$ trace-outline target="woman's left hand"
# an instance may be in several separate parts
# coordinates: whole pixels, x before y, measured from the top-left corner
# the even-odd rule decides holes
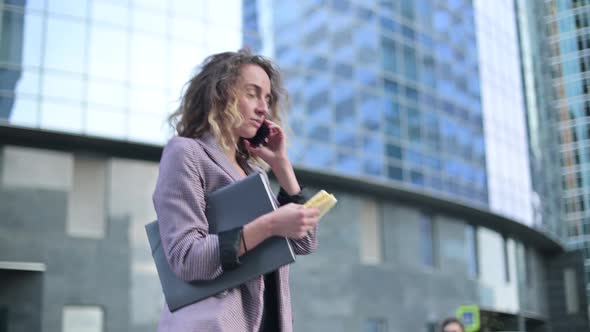
[[[265,140],[265,145],[261,145],[257,147],[253,147],[246,139],[244,143],[249,152],[259,157],[273,168],[279,165],[281,162],[288,161],[288,155],[286,147],[286,136],[282,128],[281,128],[276,124],[269,120],[264,120],[265,124],[269,127],[269,134]]]

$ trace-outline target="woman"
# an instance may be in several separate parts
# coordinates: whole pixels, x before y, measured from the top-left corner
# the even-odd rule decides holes
[[[279,72],[272,62],[247,50],[212,55],[205,60],[200,71],[189,81],[178,110],[171,117],[178,135],[170,140],[164,149],[160,164],[160,171],[153,199],[158,219],[163,247],[172,270],[184,280],[213,280],[224,272],[240,265],[239,257],[271,236],[282,236],[291,239],[295,253],[299,255],[308,254],[316,248],[316,228],[320,210],[305,208],[301,205],[306,199],[296,178],[286,150],[286,136],[280,125],[280,106],[284,93]],[[284,266],[276,271],[247,282],[238,287],[172,312],[164,305],[159,331],[279,331],[292,332],[292,321],[288,275],[290,267]],[[248,223],[244,227],[216,234],[209,234],[205,210],[205,194],[230,184],[259,169],[253,163],[261,161],[270,166],[281,187],[278,197],[279,208]],[[246,139],[253,137],[264,122],[271,129],[264,145],[253,147]]]

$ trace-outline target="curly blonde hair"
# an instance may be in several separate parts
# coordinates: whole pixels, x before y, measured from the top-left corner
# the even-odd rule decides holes
[[[179,136],[197,138],[208,132],[212,133],[216,138],[221,148],[227,151],[233,144],[239,157],[246,161],[252,157],[244,147],[242,138],[236,141],[232,131],[243,123],[242,117],[237,108],[237,97],[236,84],[240,76],[242,65],[253,64],[262,68],[269,77],[271,85],[271,99],[268,118],[281,126],[287,95],[278,67],[269,59],[262,56],[253,54],[249,49],[241,49],[236,52],[226,52],[212,55],[206,58],[201,65],[199,70],[185,85],[179,108],[169,117],[169,121]]]

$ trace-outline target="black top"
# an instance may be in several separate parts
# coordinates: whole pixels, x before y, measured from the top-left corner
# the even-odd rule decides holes
[[[278,299],[279,293],[277,286],[277,270],[264,275],[264,280],[263,309],[260,328],[259,332],[280,332],[279,305]],[[221,257],[221,262],[224,269],[231,269],[241,265],[238,256],[242,234],[242,227],[218,233],[219,238]],[[294,195],[290,195],[281,187],[277,199],[281,206],[290,203],[304,204],[311,196],[307,189],[302,186],[300,192]]]
[[[277,276],[277,272],[275,271],[264,275],[264,282],[265,286],[264,291],[264,301],[260,332],[276,332],[280,331],[279,312],[278,303],[277,299],[278,293],[276,280]]]

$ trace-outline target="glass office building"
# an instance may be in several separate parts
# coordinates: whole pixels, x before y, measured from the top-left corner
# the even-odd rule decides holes
[[[533,211],[535,223],[535,227],[541,227],[561,238],[564,234],[564,228],[561,222],[561,206],[560,201],[562,193],[559,144],[557,128],[555,124],[558,118],[553,106],[554,95],[551,80],[550,50],[549,46],[545,19],[548,8],[544,2],[534,1],[516,0],[517,9],[525,100],[529,140],[530,160],[533,191]]]
[[[294,153],[295,160],[309,167],[332,170],[355,176],[367,176],[404,183],[415,188],[445,193],[483,206],[488,203],[484,140],[473,7],[467,2],[396,1],[362,2],[336,1],[326,6],[312,0],[296,4],[282,3],[274,8],[275,22],[274,56],[286,71],[293,102],[291,124],[296,137]],[[299,27],[299,20],[305,20],[307,24]]]
[[[488,181],[489,205],[491,210],[518,220],[530,226],[542,223],[542,220],[533,220],[533,192],[531,182],[528,139],[527,134],[525,104],[523,93],[519,42],[515,6],[515,2],[511,0],[494,1],[474,0],[478,47],[481,93],[485,139],[486,166]]]
[[[316,169],[328,169],[340,173],[388,181],[483,206],[529,225],[533,225],[533,196],[529,166],[525,108],[520,72],[519,49],[514,2],[458,1],[306,1],[265,6],[265,1],[245,0],[244,5],[244,42],[273,56],[286,73],[292,104],[290,123],[295,135],[293,157],[299,164]],[[262,19],[265,15],[273,18],[270,24]]]
[[[566,236],[569,246],[573,249],[581,249],[585,250],[587,278],[590,282],[590,95],[590,79],[588,75],[590,64],[590,5],[589,1],[560,0],[558,1],[546,1],[548,8],[547,23],[551,53],[551,61],[555,99],[553,105],[558,117],[554,123],[559,131],[559,141],[560,145],[563,195],[562,202],[563,212],[562,219],[565,224]],[[590,297],[590,283],[587,290]]]
[[[227,0],[211,6],[208,1],[182,0],[123,1],[95,0],[65,1],[56,0],[2,0],[3,11],[0,29],[2,47],[0,53],[0,121],[13,125],[133,141],[163,144],[170,134],[164,118],[175,108],[182,87],[195,67],[210,53],[238,49],[241,44],[241,3],[237,0]]]

